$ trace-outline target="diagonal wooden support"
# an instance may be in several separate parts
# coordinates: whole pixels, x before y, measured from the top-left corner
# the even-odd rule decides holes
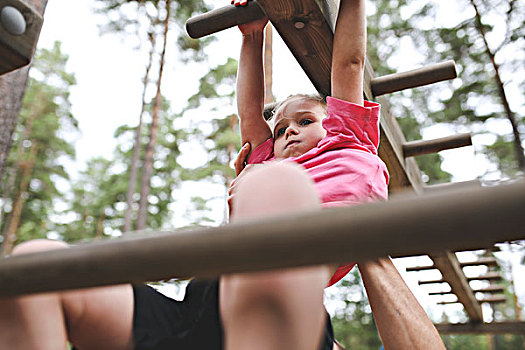
[[[471,321],[478,322],[483,321],[482,310],[480,305],[475,296],[473,291],[468,282],[463,272],[459,262],[455,254],[449,251],[437,254],[429,254],[429,257],[434,261],[434,265],[439,269],[443,277],[443,279],[447,281],[451,288],[451,291],[456,295],[459,302],[463,305],[468,316]]]

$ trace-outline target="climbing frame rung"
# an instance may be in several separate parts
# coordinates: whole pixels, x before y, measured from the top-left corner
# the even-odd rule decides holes
[[[404,157],[411,157],[440,152],[440,151],[463,147],[472,145],[471,133],[464,133],[431,140],[423,140],[408,142],[402,146],[403,150]]]
[[[371,82],[372,94],[377,97],[382,95],[399,91],[431,84],[456,78],[457,76],[454,60],[449,60],[447,61],[430,65],[420,68],[412,70],[406,72],[396,73],[375,78]]]
[[[191,38],[197,39],[232,27],[238,25],[250,22],[266,16],[256,1],[251,1],[245,6],[238,6],[230,5],[216,9],[206,13],[192,17],[186,23],[186,31]]]

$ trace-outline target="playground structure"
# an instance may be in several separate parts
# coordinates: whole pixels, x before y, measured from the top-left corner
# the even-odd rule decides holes
[[[9,72],[29,64],[34,53],[43,21],[42,16],[35,10],[22,1],[4,0],[0,0],[0,75]]]
[[[113,241],[91,243],[66,250],[12,257],[0,262],[0,297],[37,292],[191,276],[208,277],[230,272],[249,271],[324,263],[340,263],[349,259],[362,260],[388,255],[399,256],[428,255],[435,263],[430,266],[414,267],[413,271],[437,268],[443,276],[442,280],[426,281],[421,283],[448,283],[472,322],[465,325],[437,325],[440,332],[525,332],[525,322],[483,323],[481,302],[498,302],[497,298],[478,300],[474,294],[500,292],[502,288],[492,287],[485,291],[472,290],[454,251],[472,249],[489,248],[496,242],[525,239],[525,231],[520,215],[525,207],[525,182],[491,188],[467,185],[454,189],[438,189],[423,185],[420,170],[412,157],[471,144],[470,134],[465,134],[429,141],[407,142],[390,110],[384,94],[455,78],[454,62],[449,61],[412,71],[376,78],[370,64],[366,64],[364,93],[366,98],[382,103],[380,156],[385,162],[391,175],[390,192],[398,195],[386,203],[374,203],[351,208],[342,208],[284,218],[271,222],[248,222],[215,228],[142,235],[138,234]],[[333,0],[283,0],[278,7],[268,0],[259,0],[244,8],[230,6],[188,20],[188,33],[194,37],[206,35],[259,17],[265,12],[317,90],[324,95],[330,94],[330,69],[333,35],[337,6]],[[10,34],[9,40],[0,39],[1,74],[30,62],[40,27],[35,24],[32,30],[18,36]],[[25,51],[25,59],[13,59],[23,43],[31,43],[31,51]],[[16,8],[20,1],[0,0],[0,11],[8,5]],[[490,265],[494,261],[480,260],[469,264]],[[291,245],[297,254],[289,254]],[[253,234],[243,235],[248,229]],[[334,251],[334,241],[339,249]],[[271,242],[266,239],[271,234]]]

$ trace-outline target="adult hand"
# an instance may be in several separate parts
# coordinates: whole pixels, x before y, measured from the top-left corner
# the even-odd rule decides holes
[[[241,31],[243,35],[248,35],[257,32],[262,32],[268,22],[268,19],[269,18],[265,17],[245,24],[242,24],[238,26]],[[237,7],[245,6],[248,4],[248,0],[231,0],[231,4],[236,6]]]
[[[245,175],[254,165],[252,164],[246,164],[247,158],[251,150],[251,145],[246,142],[240,150],[238,155],[234,163],[235,170],[237,177],[231,182],[229,190],[228,195],[228,199],[229,213],[231,217],[234,196],[236,187],[239,182]]]
[[[247,160],[248,156],[249,155],[251,150],[251,146],[250,143],[245,143],[240,150],[234,163],[235,172],[237,176],[242,172],[246,165]]]

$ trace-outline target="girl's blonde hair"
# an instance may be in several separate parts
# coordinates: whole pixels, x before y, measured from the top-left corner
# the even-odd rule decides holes
[[[303,99],[307,101],[311,101],[320,104],[326,110],[326,100],[323,96],[316,94],[295,94],[288,96],[285,100],[278,102],[273,102],[265,105],[263,113],[264,119],[269,122],[273,117],[276,111],[284,104],[291,100],[296,99]]]

